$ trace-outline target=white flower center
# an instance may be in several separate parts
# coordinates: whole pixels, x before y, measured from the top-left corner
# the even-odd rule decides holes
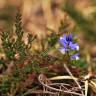
[[[60,49],[60,52],[63,54],[65,54],[65,49]]]
[[[60,37],[60,39],[63,39],[63,37]]]
[[[79,60],[79,57],[77,55],[76,60]]]
[[[79,46],[76,46],[76,50],[78,51],[79,50]]]

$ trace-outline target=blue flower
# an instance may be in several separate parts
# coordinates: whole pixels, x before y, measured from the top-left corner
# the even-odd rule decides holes
[[[60,38],[59,42],[60,42],[62,46],[66,47],[69,43],[73,41],[72,38],[73,37],[72,34],[68,34],[70,35],[64,35],[61,37]]]
[[[60,37],[59,41],[62,46],[59,50],[62,54],[66,54],[71,50],[79,50],[79,46],[78,43],[74,43],[73,41],[73,37],[72,34],[66,35],[67,34],[63,35],[64,36]],[[73,59],[77,59],[75,60],[79,59],[79,58],[78,54],[74,54],[70,56],[71,61]]]
[[[61,50],[65,51],[64,50],[66,51],[62,53],[64,53],[68,52],[65,50],[70,50],[68,49],[73,50],[79,50],[79,47],[77,43],[73,43],[73,38],[72,34],[68,34],[70,35],[64,35],[61,37],[60,37],[59,41],[60,43],[63,47],[58,50],[63,51]]]
[[[76,59],[74,60],[79,60],[79,54],[77,53],[70,56],[70,58],[71,60]]]

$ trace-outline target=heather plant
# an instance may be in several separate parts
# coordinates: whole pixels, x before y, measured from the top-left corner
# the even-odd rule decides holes
[[[15,57],[16,53],[17,54],[21,57],[19,58],[23,58],[24,55],[25,57],[28,53],[28,50],[30,50],[30,48],[32,41],[37,37],[34,37],[30,34],[28,34],[28,44],[26,45],[22,39],[23,39],[24,31],[23,33],[22,27],[21,16],[19,12],[18,12],[16,16],[15,26],[16,28],[15,33],[11,32],[9,32],[5,31],[1,33],[1,35],[2,45],[7,58],[10,59],[16,58]]]
[[[24,68],[21,68],[20,70],[20,66],[23,65],[19,63],[24,63],[22,61],[26,60],[24,59],[25,57],[30,55],[30,51],[29,53],[32,43],[36,37],[37,36],[33,36],[30,34],[28,34],[28,41],[27,46],[23,40],[23,37],[24,33],[22,29],[21,14],[18,12],[16,16],[15,26],[16,28],[15,32],[11,32],[5,31],[0,34],[1,35],[2,45],[6,58],[7,59],[1,59],[0,62],[0,67],[2,64],[2,68],[0,70],[2,70],[2,74],[6,74],[3,76],[3,80],[1,81],[2,83],[0,85],[0,93],[2,96],[4,96],[2,95],[7,96],[7,91],[8,93],[10,89],[12,86],[10,85],[14,84],[12,85],[14,86],[12,90],[13,90],[13,94],[15,94],[16,89],[17,85],[19,82],[19,81],[24,79],[25,74],[33,70],[31,70],[32,68],[32,66],[30,67],[29,68],[30,64]],[[10,73],[11,77],[9,79],[9,75]],[[10,64],[5,64],[8,63]]]
[[[43,63],[42,59],[45,58],[45,63],[49,60],[51,60],[53,62],[50,58],[53,58],[50,56],[48,56],[48,52],[53,49],[58,39],[58,34],[54,34],[48,37],[47,40],[47,41],[42,40],[41,42],[43,50],[41,51],[43,52],[35,52],[34,54],[30,51],[32,43],[36,38],[37,37],[30,34],[28,34],[27,45],[23,40],[24,32],[22,28],[22,21],[21,14],[18,12],[16,16],[15,25],[15,32],[2,31],[4,32],[0,33],[2,42],[2,47],[6,57],[6,59],[1,59],[0,62],[0,67],[1,65],[3,66],[0,70],[3,72],[1,72],[3,75],[2,80],[0,80],[1,84],[0,85],[0,94],[3,96],[7,96],[9,94],[13,95],[20,94],[26,89],[26,87],[32,84],[32,82],[28,82],[27,80],[29,79],[29,81],[34,79],[34,75],[32,74],[44,72],[48,72],[48,67],[43,68],[43,67],[44,66],[40,67],[41,66],[39,65]],[[48,42],[48,48],[46,49],[43,48],[44,42]],[[18,88],[21,86],[23,86],[20,92],[18,92]],[[21,83],[29,83],[25,85],[25,88],[23,84]],[[54,38],[55,36],[55,40]],[[48,39],[49,38],[51,39]]]

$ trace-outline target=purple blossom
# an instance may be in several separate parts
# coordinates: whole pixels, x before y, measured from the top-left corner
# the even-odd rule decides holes
[[[59,41],[62,46],[63,46],[64,50],[68,49],[75,50],[79,50],[79,47],[77,43],[73,43],[73,38],[72,34],[68,34],[70,35],[64,35],[61,37],[60,37]],[[61,49],[62,49],[62,48],[61,47]]]
[[[70,58],[71,60],[76,59],[74,60],[79,60],[79,54],[77,53],[70,56]]]
[[[63,35],[64,36],[60,37],[59,42],[60,42],[62,46],[66,47],[69,43],[73,41],[72,38],[73,37],[72,34],[66,35],[67,34]]]
[[[79,45],[78,44],[73,42],[73,35],[72,34],[66,35],[67,34],[63,35],[64,36],[60,37],[59,41],[62,46],[59,50],[62,54],[66,54],[71,50],[79,50]],[[77,60],[79,56],[77,55],[79,54],[74,54],[70,56],[71,61],[72,59],[76,59]]]

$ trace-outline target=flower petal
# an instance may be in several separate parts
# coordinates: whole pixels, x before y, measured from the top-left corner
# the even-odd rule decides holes
[[[66,39],[68,42],[72,42],[73,36],[74,35],[70,34],[66,37]]]
[[[61,37],[60,38],[59,40],[60,44],[62,44],[62,46],[66,47],[67,46],[66,35],[64,35]]]
[[[70,59],[73,60],[74,59],[79,60],[79,54],[77,53],[78,54],[74,54],[70,56]]]
[[[62,47],[60,49],[59,47],[59,51],[63,54],[66,54],[67,50],[66,48]]]
[[[79,50],[79,47],[77,43],[70,42],[69,44],[69,48],[72,50]]]

